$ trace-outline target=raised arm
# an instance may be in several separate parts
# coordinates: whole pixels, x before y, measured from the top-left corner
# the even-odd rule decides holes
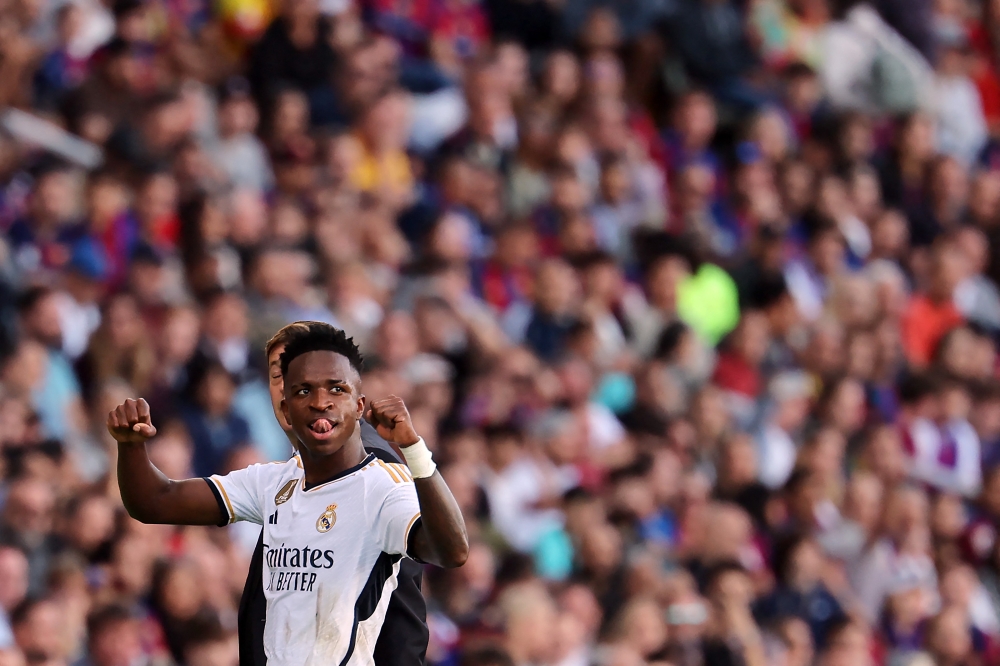
[[[413,478],[421,513],[420,522],[410,537],[410,554],[423,562],[446,568],[458,567],[464,564],[468,556],[469,546],[465,523],[459,505],[440,473],[435,469],[431,475],[424,478]],[[391,396],[371,403],[367,413],[368,419],[383,438],[398,445],[407,458],[407,448],[422,441],[415,431],[404,403],[399,397]]]
[[[123,503],[130,516],[144,523],[187,525],[217,525],[226,522],[227,517],[222,515],[218,502],[208,484],[202,479],[170,480],[151,463],[146,452],[146,441],[156,435],[156,429],[151,422],[149,404],[143,399],[135,400],[129,399],[108,414],[107,429],[118,443],[117,475]]]

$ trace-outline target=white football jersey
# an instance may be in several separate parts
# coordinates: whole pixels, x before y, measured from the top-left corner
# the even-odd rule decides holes
[[[286,462],[262,464],[207,479],[229,522],[244,520],[263,525],[263,587],[267,606],[263,642],[268,664],[295,666],[373,666],[372,654],[383,623],[389,599],[396,586],[400,560],[406,553],[409,535],[421,516],[413,480],[406,465],[383,462],[371,454],[360,464],[306,491],[301,463],[298,454]]]

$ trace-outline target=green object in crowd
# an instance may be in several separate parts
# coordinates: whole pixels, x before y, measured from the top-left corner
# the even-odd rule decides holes
[[[740,313],[737,287],[728,273],[717,265],[706,263],[701,266],[697,272],[681,283],[678,289],[678,313],[679,317],[707,341],[714,345],[737,325]]]

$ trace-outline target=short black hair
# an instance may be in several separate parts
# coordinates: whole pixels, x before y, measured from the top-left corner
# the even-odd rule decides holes
[[[700,591],[704,594],[708,594],[716,585],[721,578],[730,573],[737,573],[746,576],[750,575],[748,571],[740,562],[733,560],[723,560],[707,567],[703,573],[700,583]]]
[[[322,322],[306,322],[308,329],[295,336],[289,341],[280,357],[280,365],[282,376],[286,375],[291,361],[303,354],[315,351],[330,351],[341,355],[348,359],[351,365],[359,374],[362,370],[364,361],[362,354],[352,338],[348,336],[343,330]]]
[[[106,630],[122,623],[136,620],[137,616],[129,607],[121,604],[111,604],[100,608],[90,613],[87,618],[87,623],[88,635],[93,640],[97,635]]]

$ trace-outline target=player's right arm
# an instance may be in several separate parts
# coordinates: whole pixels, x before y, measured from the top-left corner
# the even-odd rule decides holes
[[[156,429],[151,422],[149,404],[143,399],[135,400],[129,399],[108,414],[107,429],[118,443],[117,475],[123,503],[130,516],[144,523],[186,525],[217,525],[227,523],[230,518],[224,514],[213,490],[204,479],[170,480],[152,464],[148,457],[145,444],[147,440],[155,436]]]

